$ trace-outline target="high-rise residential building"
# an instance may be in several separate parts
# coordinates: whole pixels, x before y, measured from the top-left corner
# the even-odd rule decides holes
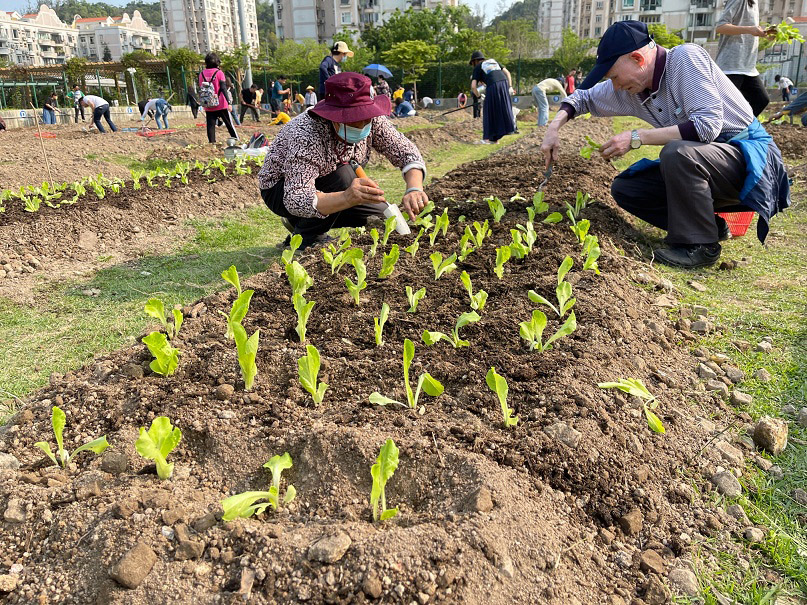
[[[238,8],[238,0],[160,0],[164,29],[164,43],[171,48],[189,48],[199,53],[204,54],[212,50],[219,51],[230,51],[241,45],[241,31]],[[245,6],[247,38],[253,55],[257,54],[259,47],[256,7],[255,0],[243,0]]]
[[[432,9],[438,6],[458,6],[458,0],[275,0],[275,22],[276,34],[280,40],[288,39],[300,42],[306,39],[313,39],[320,43],[330,43],[336,33],[346,30],[359,31],[371,25],[376,26],[383,24],[396,10],[404,11],[410,8],[419,9],[428,8]]]
[[[82,18],[76,14],[73,20],[72,27],[78,30],[77,55],[92,61],[102,61],[106,55],[110,61],[119,61],[123,55],[138,50],[144,50],[156,55],[162,47],[160,33],[151,28],[136,9],[131,17],[126,13],[118,17],[102,17]]]
[[[10,64],[38,66],[63,64],[69,58],[76,55],[76,46],[77,32],[68,24],[62,22],[54,11],[43,4],[37,13],[21,15],[16,12],[0,11],[0,57],[8,60]]]
[[[549,57],[561,44],[564,29],[570,28],[579,34],[579,26],[580,4],[586,4],[587,0],[544,0],[539,4],[537,26],[537,31],[549,42],[546,53]]]
[[[67,59],[75,56],[94,61],[103,61],[106,53],[110,61],[119,61],[122,55],[137,50],[146,50],[156,55],[161,48],[160,35],[144,21],[138,11],[134,11],[132,17],[125,13],[121,16],[111,17],[82,18],[76,15],[70,25],[61,21],[55,11],[43,4],[37,13],[23,14],[0,11],[0,58],[6,58],[12,64],[38,66],[63,64]]]

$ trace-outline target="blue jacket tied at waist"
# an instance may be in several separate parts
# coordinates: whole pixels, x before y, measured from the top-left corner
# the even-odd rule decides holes
[[[732,137],[721,135],[714,142],[727,143],[737,146],[742,152],[746,165],[746,177],[739,196],[739,203],[760,215],[757,226],[757,234],[760,241],[764,243],[768,233],[770,219],[778,212],[790,207],[790,185],[780,150],[771,137],[758,120],[754,120],[746,129]],[[630,166],[623,174],[627,176],[632,176],[658,163],[659,160],[643,159]]]

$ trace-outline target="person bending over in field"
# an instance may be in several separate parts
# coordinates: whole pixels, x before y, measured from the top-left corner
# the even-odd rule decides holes
[[[756,211],[759,215],[757,235],[764,242],[772,216],[790,205],[788,177],[777,145],[753,115],[748,102],[700,45],[684,44],[668,50],[656,45],[643,22],[619,21],[607,29],[598,46],[596,64],[580,88],[568,97],[547,130],[542,146],[548,166],[558,158],[560,128],[577,114],[591,113],[596,116],[636,116],[650,123],[654,128],[622,132],[604,143],[599,151],[604,159],[616,158],[643,145],[662,145],[658,161],[641,160],[617,176],[610,191],[620,207],[666,232],[667,247],[653,251],[657,261],[685,269],[713,265],[722,253],[719,242],[731,236],[726,222],[715,215],[715,211]]]
[[[402,200],[403,207],[413,219],[429,201],[422,188],[426,170],[425,163],[416,146],[393,126],[388,117],[390,113],[390,98],[384,95],[372,95],[370,78],[361,74],[345,72],[330,77],[325,83],[325,99],[295,118],[279,131],[269,148],[265,162],[258,175],[261,194],[269,209],[282,218],[284,226],[292,233],[302,235],[301,249],[327,241],[327,233],[331,228],[364,226],[370,216],[382,217],[386,204],[384,191],[370,178],[359,178],[349,163],[353,159],[362,166],[368,161],[371,148],[382,154],[401,171],[407,188]]]
[[[84,95],[80,101],[83,106],[92,108],[92,122],[101,134],[106,132],[100,120],[103,117],[113,132],[117,132],[117,126],[111,121],[109,103],[101,97],[94,95]]]

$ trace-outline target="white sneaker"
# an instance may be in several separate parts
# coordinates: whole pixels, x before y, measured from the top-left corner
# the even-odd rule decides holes
[[[482,140],[475,142],[476,143],[474,144],[485,145],[491,144],[490,141],[485,140]]]

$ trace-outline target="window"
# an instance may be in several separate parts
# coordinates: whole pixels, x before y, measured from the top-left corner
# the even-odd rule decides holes
[[[622,0],[622,8],[625,9],[630,9],[634,8],[635,4],[635,0]]]
[[[604,4],[602,0],[600,0],[596,2],[596,9],[598,9],[598,10],[603,8],[603,4]]]
[[[712,14],[710,13],[695,14],[695,27],[712,27]]]
[[[346,24],[351,24],[352,21],[350,12],[342,12],[341,15],[341,24],[345,25]]]
[[[340,4],[343,6],[349,5],[350,4],[350,0],[340,0]]]
[[[639,20],[644,23],[659,23],[660,21],[660,16],[658,15],[642,15]]]
[[[601,34],[601,27],[596,27],[595,30],[595,36],[600,36]]]
[[[602,16],[600,15],[596,15],[595,18],[595,23],[601,23],[602,21]]]

